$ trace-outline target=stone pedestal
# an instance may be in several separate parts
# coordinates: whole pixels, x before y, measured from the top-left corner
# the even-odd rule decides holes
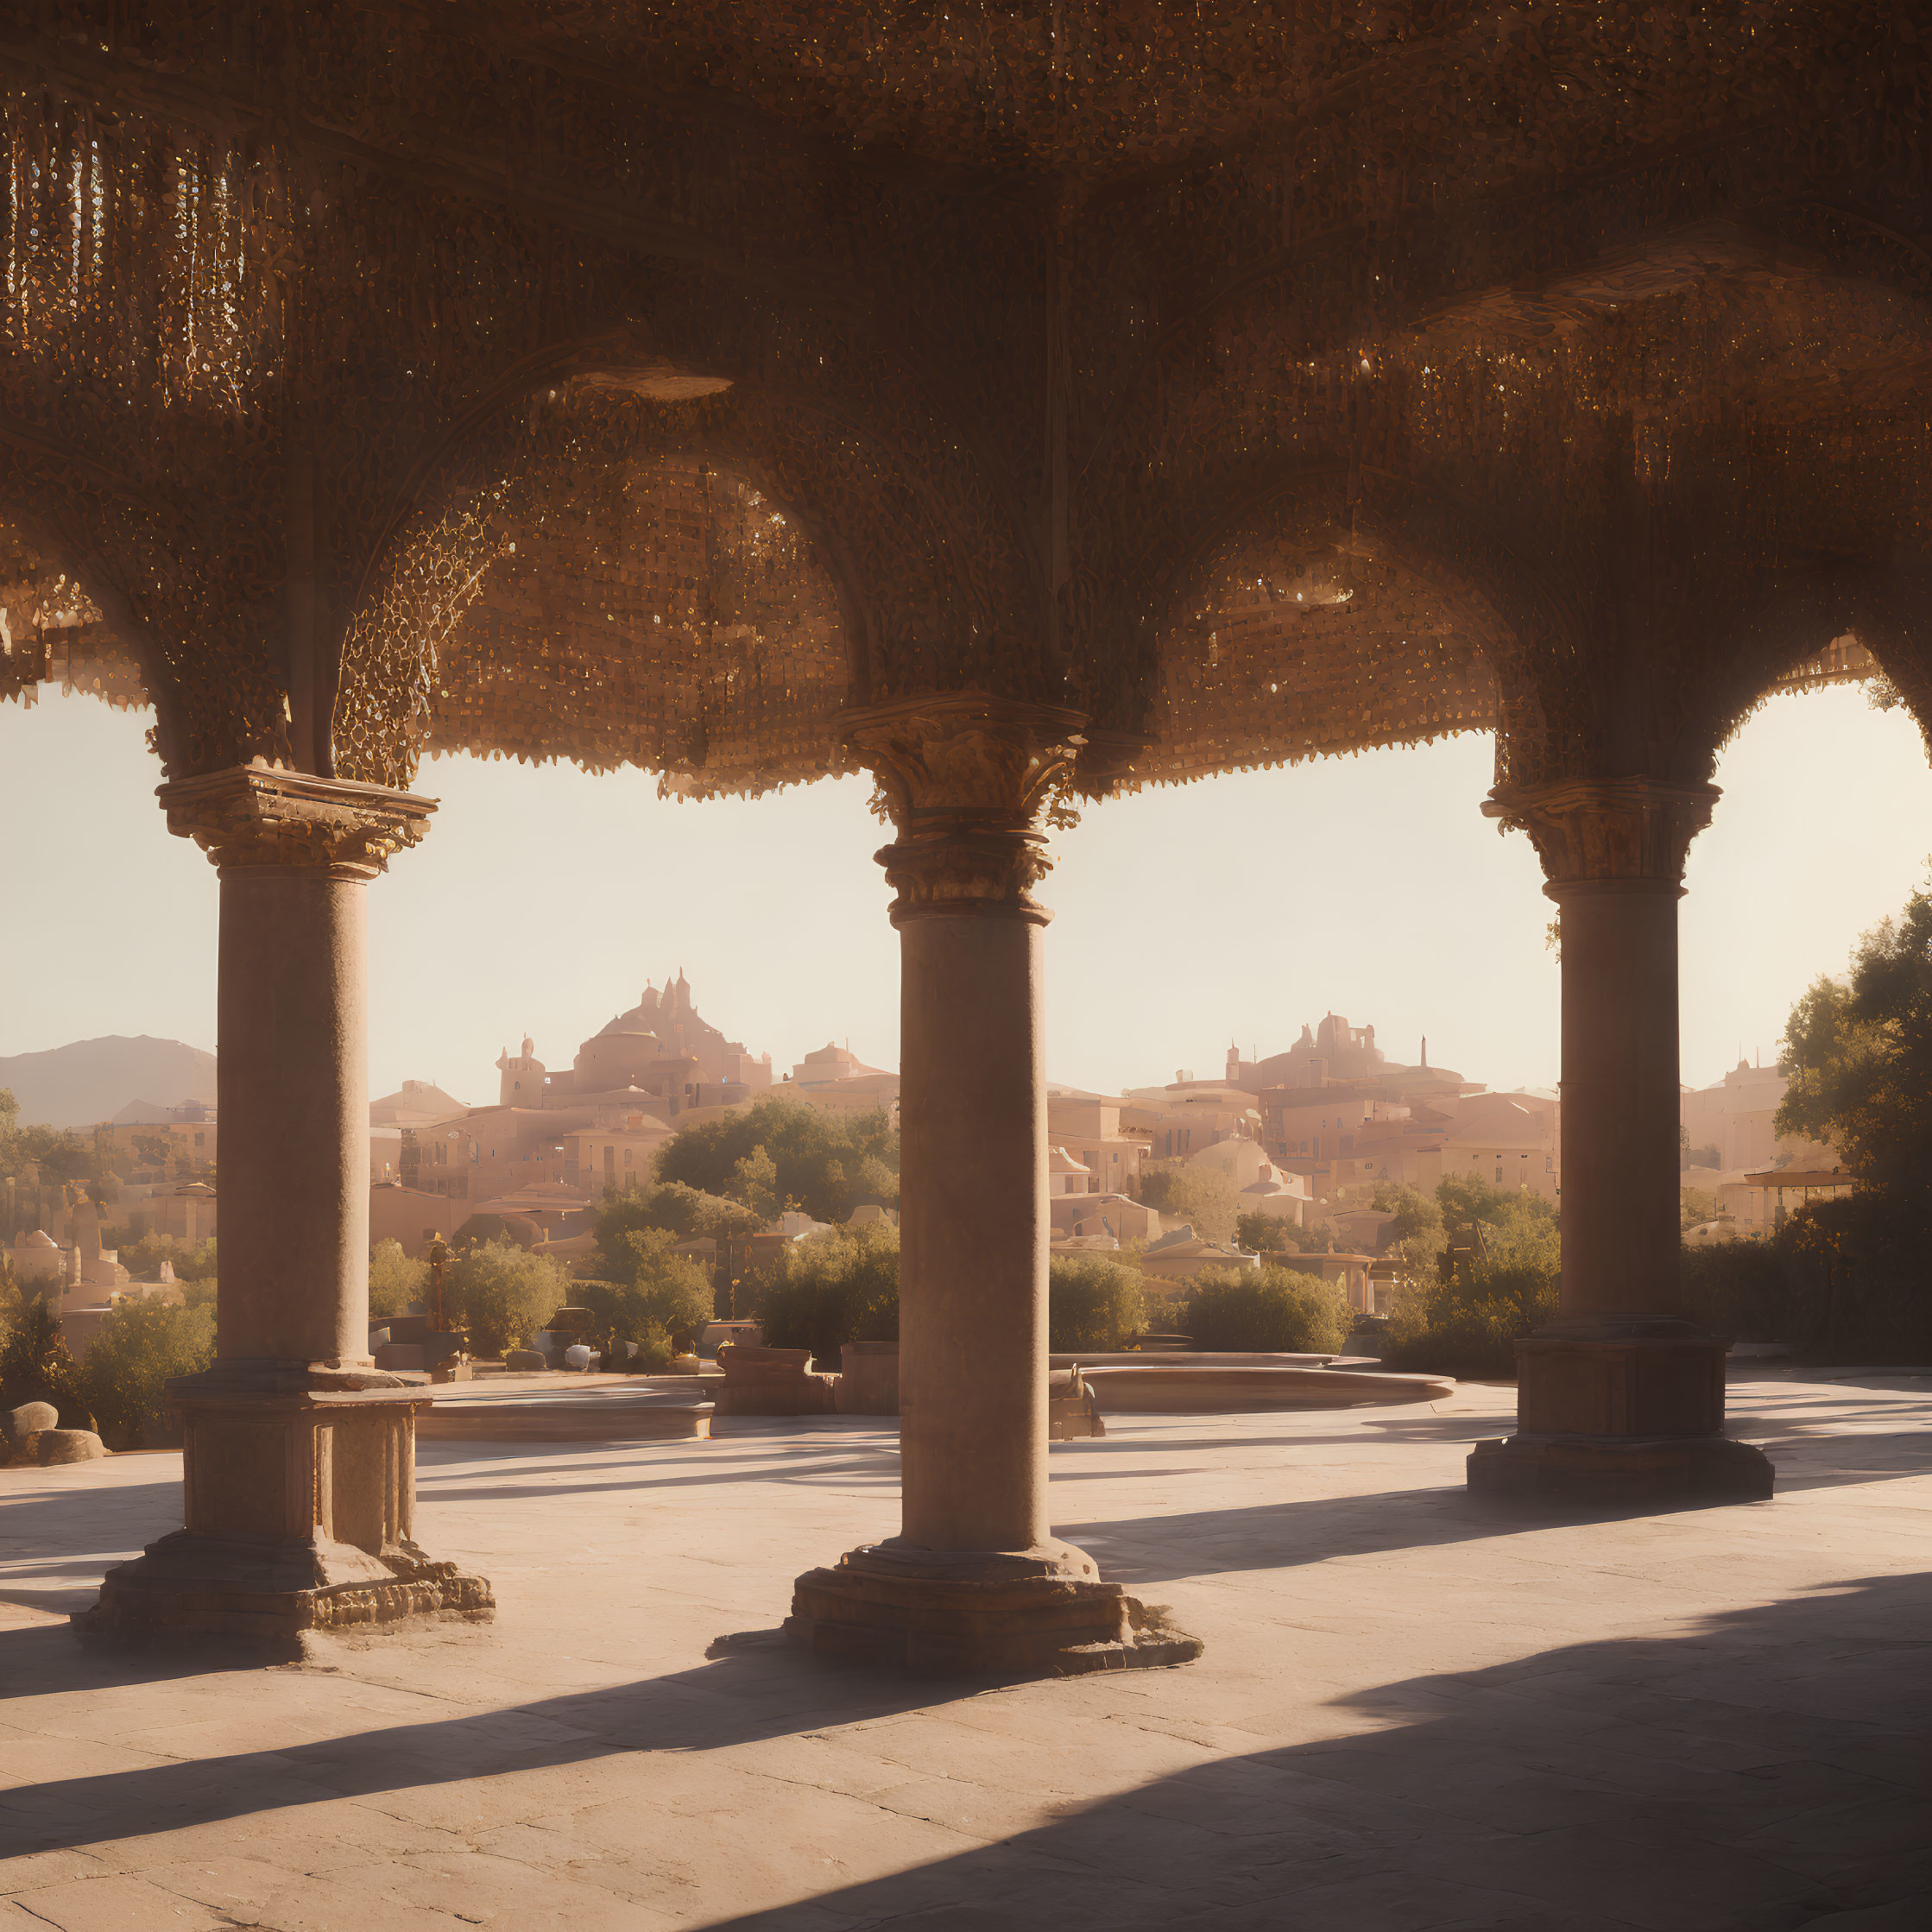
[[[1101,1578],[1090,1556],[1051,1537],[1046,1511],[1046,1198],[1040,933],[1049,916],[1029,895],[1047,866],[1037,821],[1069,766],[1079,717],[968,693],[874,707],[853,720],[852,741],[876,773],[899,837],[878,856],[898,894],[891,914],[902,940],[900,1405],[902,1533],[799,1578],[787,1634],[818,1654],[922,1670],[1047,1674],[1188,1661],[1201,1647]]]
[[[97,1604],[79,1619],[84,1635],[137,1644],[174,1635],[241,1638],[273,1648],[293,1648],[304,1632],[381,1625],[432,1612],[486,1617],[493,1604],[488,1584],[424,1553],[413,1540],[415,1421],[430,1402],[426,1391],[408,1387],[274,1392],[222,1389],[218,1374],[173,1385],[169,1398],[184,1417],[185,1528],[149,1545],[142,1557],[108,1571]]]
[[[1761,1451],[1723,1435],[1725,1340],[1702,1331],[1678,1313],[1680,1224],[1677,906],[1688,843],[1708,819],[1715,789],[1638,780],[1569,783],[1495,794],[1491,813],[1531,832],[1562,914],[1563,1275],[1559,1318],[1518,1343],[1518,1423],[1512,1437],[1479,1443],[1468,1459],[1468,1482],[1478,1489],[1614,1504],[1760,1499],[1771,1493],[1772,1467]]]
[[[196,837],[221,868],[218,1100],[222,1136],[217,1360],[207,1373],[169,1384],[169,1401],[184,1419],[184,1528],[108,1575],[98,1603],[77,1619],[85,1635],[132,1644],[188,1636],[250,1640],[287,1650],[307,1631],[388,1624],[422,1613],[491,1613],[489,1585],[426,1555],[413,1541],[415,1422],[431,1399],[423,1380],[376,1369],[368,1353],[364,893],[393,851],[419,840],[431,803],[376,787],[331,781],[256,764],[161,787],[173,830]]]

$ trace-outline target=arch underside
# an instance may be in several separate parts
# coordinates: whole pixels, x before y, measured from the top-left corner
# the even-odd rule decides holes
[[[579,9],[577,44],[395,26],[377,66],[356,9],[320,20],[311,118],[287,130],[190,9],[87,48],[49,41],[0,109],[13,174],[0,383],[0,696],[52,682],[161,709],[161,748],[176,773],[259,754],[402,786],[426,750],[646,767],[681,792],[755,792],[847,768],[843,711],[879,699],[974,687],[1088,714],[1087,792],[1493,729],[1512,781],[1635,770],[1691,780],[1767,691],[1881,670],[1923,719],[1932,716],[1932,651],[1910,590],[1930,555],[1932,205],[1895,136],[1916,112],[1909,87],[1853,110],[1802,80],[1767,119],[1758,96],[1692,79],[1666,9],[1645,51],[1601,21],[1551,17],[1519,45],[1472,17],[1361,36],[1322,9],[1129,9],[1162,49],[1141,62],[1120,9],[1073,9],[1044,41],[1037,21],[900,21],[841,4],[811,9],[810,47],[767,9]],[[1803,11],[1749,7],[1726,28],[1732,72],[1809,75]],[[508,180],[477,131],[521,127],[536,74],[547,121]]]

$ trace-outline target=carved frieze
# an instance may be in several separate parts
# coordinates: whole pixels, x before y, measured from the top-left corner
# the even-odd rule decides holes
[[[336,878],[366,881],[384,871],[391,854],[420,843],[436,801],[369,785],[323,779],[258,761],[157,787],[171,832],[194,839],[219,868],[268,867],[322,868]]]
[[[1041,821],[1072,822],[1061,798],[1082,745],[1083,714],[968,691],[928,695],[848,711],[846,736],[856,757],[872,769],[899,838],[876,855],[898,896],[892,910],[893,923],[923,914],[968,912],[1019,918],[1043,924],[1051,916],[1029,895],[1050,866]]]
[[[1523,830],[1535,844],[1553,900],[1574,887],[1680,891],[1689,845],[1708,824],[1720,792],[1714,785],[1673,783],[1635,776],[1611,780],[1575,780],[1534,786],[1498,786],[1482,809],[1505,829]]]

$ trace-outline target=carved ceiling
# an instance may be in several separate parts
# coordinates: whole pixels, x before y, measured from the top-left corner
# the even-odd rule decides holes
[[[1697,783],[1727,732],[1779,681],[1884,671],[1923,720],[1932,717],[1932,640],[1924,634],[1932,322],[1927,47],[1912,6],[1744,0],[1733,7],[1117,0],[1025,9],[828,1],[268,6],[59,0],[1,29],[0,697],[53,679],[156,709],[156,745],[176,778],[264,755],[324,773],[405,785],[427,748],[647,766],[679,791],[758,790],[846,767],[844,708],[969,688],[1087,716],[1083,791],[1494,727],[1510,781],[1612,773]]]

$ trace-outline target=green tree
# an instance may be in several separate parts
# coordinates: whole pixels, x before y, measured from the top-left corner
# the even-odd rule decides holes
[[[713,1314],[713,1291],[706,1270],[697,1259],[677,1253],[677,1234],[660,1228],[633,1229],[624,1236],[624,1266],[605,1280],[578,1285],[584,1304],[597,1315],[600,1325],[619,1338],[648,1345],[653,1330],[664,1335],[679,1350],[689,1349]]]
[[[1371,1199],[1373,1209],[1396,1216],[1386,1232],[1383,1253],[1395,1263],[1405,1281],[1430,1283],[1437,1278],[1439,1259],[1446,1241],[1444,1217],[1440,1202],[1433,1196],[1406,1184],[1383,1182],[1375,1186]]]
[[[212,1280],[217,1274],[217,1243],[213,1238],[193,1243],[165,1233],[150,1231],[120,1247],[117,1258],[136,1280],[156,1279],[163,1260],[171,1266],[176,1279],[182,1282]]]
[[[628,1280],[634,1263],[628,1239],[634,1233],[655,1230],[666,1233],[680,1242],[707,1238],[719,1241],[759,1233],[767,1220],[735,1199],[704,1192],[682,1182],[661,1182],[651,1187],[628,1190],[607,1196],[597,1214],[593,1229],[597,1244],[597,1267],[600,1279]]]
[[[797,1100],[774,1095],[761,1099],[748,1108],[679,1132],[660,1152],[656,1172],[660,1182],[679,1182],[711,1196],[730,1194],[739,1162],[762,1147],[774,1165],[779,1203],[795,1203],[815,1218],[837,1223],[846,1220],[855,1202],[867,1196],[865,1161],[869,1158],[895,1186],[899,1163],[898,1133],[882,1112],[852,1116],[825,1114]]]
[[[775,1219],[780,1209],[777,1167],[767,1150],[761,1144],[735,1162],[729,1196],[748,1210],[765,1226]]]
[[[1886,919],[1860,938],[1847,980],[1819,979],[1798,1001],[1788,1020],[1780,1053],[1790,1083],[1774,1125],[1780,1134],[1831,1142],[1845,1168],[1864,1186],[1923,1196],[1932,1188],[1932,893],[1916,889],[1898,917]]]
[[[1294,1225],[1282,1218],[1258,1209],[1240,1215],[1237,1218],[1235,1237],[1236,1244],[1245,1251],[1264,1254],[1291,1252],[1292,1245],[1285,1230]]]
[[[1349,1326],[1347,1294],[1340,1283],[1324,1282],[1317,1273],[1267,1264],[1260,1269],[1203,1268],[1190,1279],[1179,1325],[1199,1351],[1339,1354],[1345,1345]]]
[[[115,1306],[103,1323],[89,1348],[81,1372],[81,1385],[105,1445],[117,1451],[153,1445],[174,1433],[166,1417],[165,1384],[169,1379],[201,1373],[214,1360],[215,1323],[212,1309],[174,1306],[150,1299],[128,1299]]]
[[[1139,1199],[1159,1213],[1167,1226],[1185,1222],[1192,1227],[1196,1237],[1223,1245],[1234,1239],[1239,1215],[1238,1194],[1229,1176],[1218,1168],[1190,1162],[1171,1161],[1153,1164],[1142,1169],[1139,1182]]]
[[[534,1255],[508,1241],[484,1241],[457,1255],[445,1270],[445,1302],[448,1313],[467,1330],[473,1351],[487,1358],[528,1343],[569,1297],[570,1279],[553,1260]]]
[[[1550,1203],[1528,1190],[1506,1191],[1468,1174],[1446,1177],[1436,1192],[1444,1226],[1444,1243],[1435,1280],[1413,1276],[1398,1293],[1382,1356],[1387,1366],[1480,1379],[1507,1379],[1515,1375],[1514,1342],[1556,1316],[1560,1279],[1560,1241],[1556,1211]]]
[[[369,1312],[376,1317],[406,1315],[414,1304],[426,1304],[430,1281],[430,1265],[426,1259],[408,1257],[399,1241],[390,1238],[378,1241],[371,1250],[369,1268]]]
[[[12,1408],[31,1401],[47,1401],[56,1407],[61,1428],[92,1428],[92,1417],[85,1402],[79,1368],[67,1348],[52,1306],[43,1293],[27,1296],[9,1325],[4,1344],[0,1346],[0,1407]]]
[[[899,1238],[897,1229],[886,1221],[831,1231],[786,1244],[759,1285],[758,1308],[767,1346],[810,1349],[819,1362],[831,1367],[845,1342],[896,1340],[899,1331]]]
[[[1131,1337],[1141,1330],[1145,1320],[1144,1278],[1139,1269],[1100,1253],[1089,1256],[1056,1255],[1049,1263],[1049,1348],[1054,1352],[1113,1352],[1123,1349]]]

